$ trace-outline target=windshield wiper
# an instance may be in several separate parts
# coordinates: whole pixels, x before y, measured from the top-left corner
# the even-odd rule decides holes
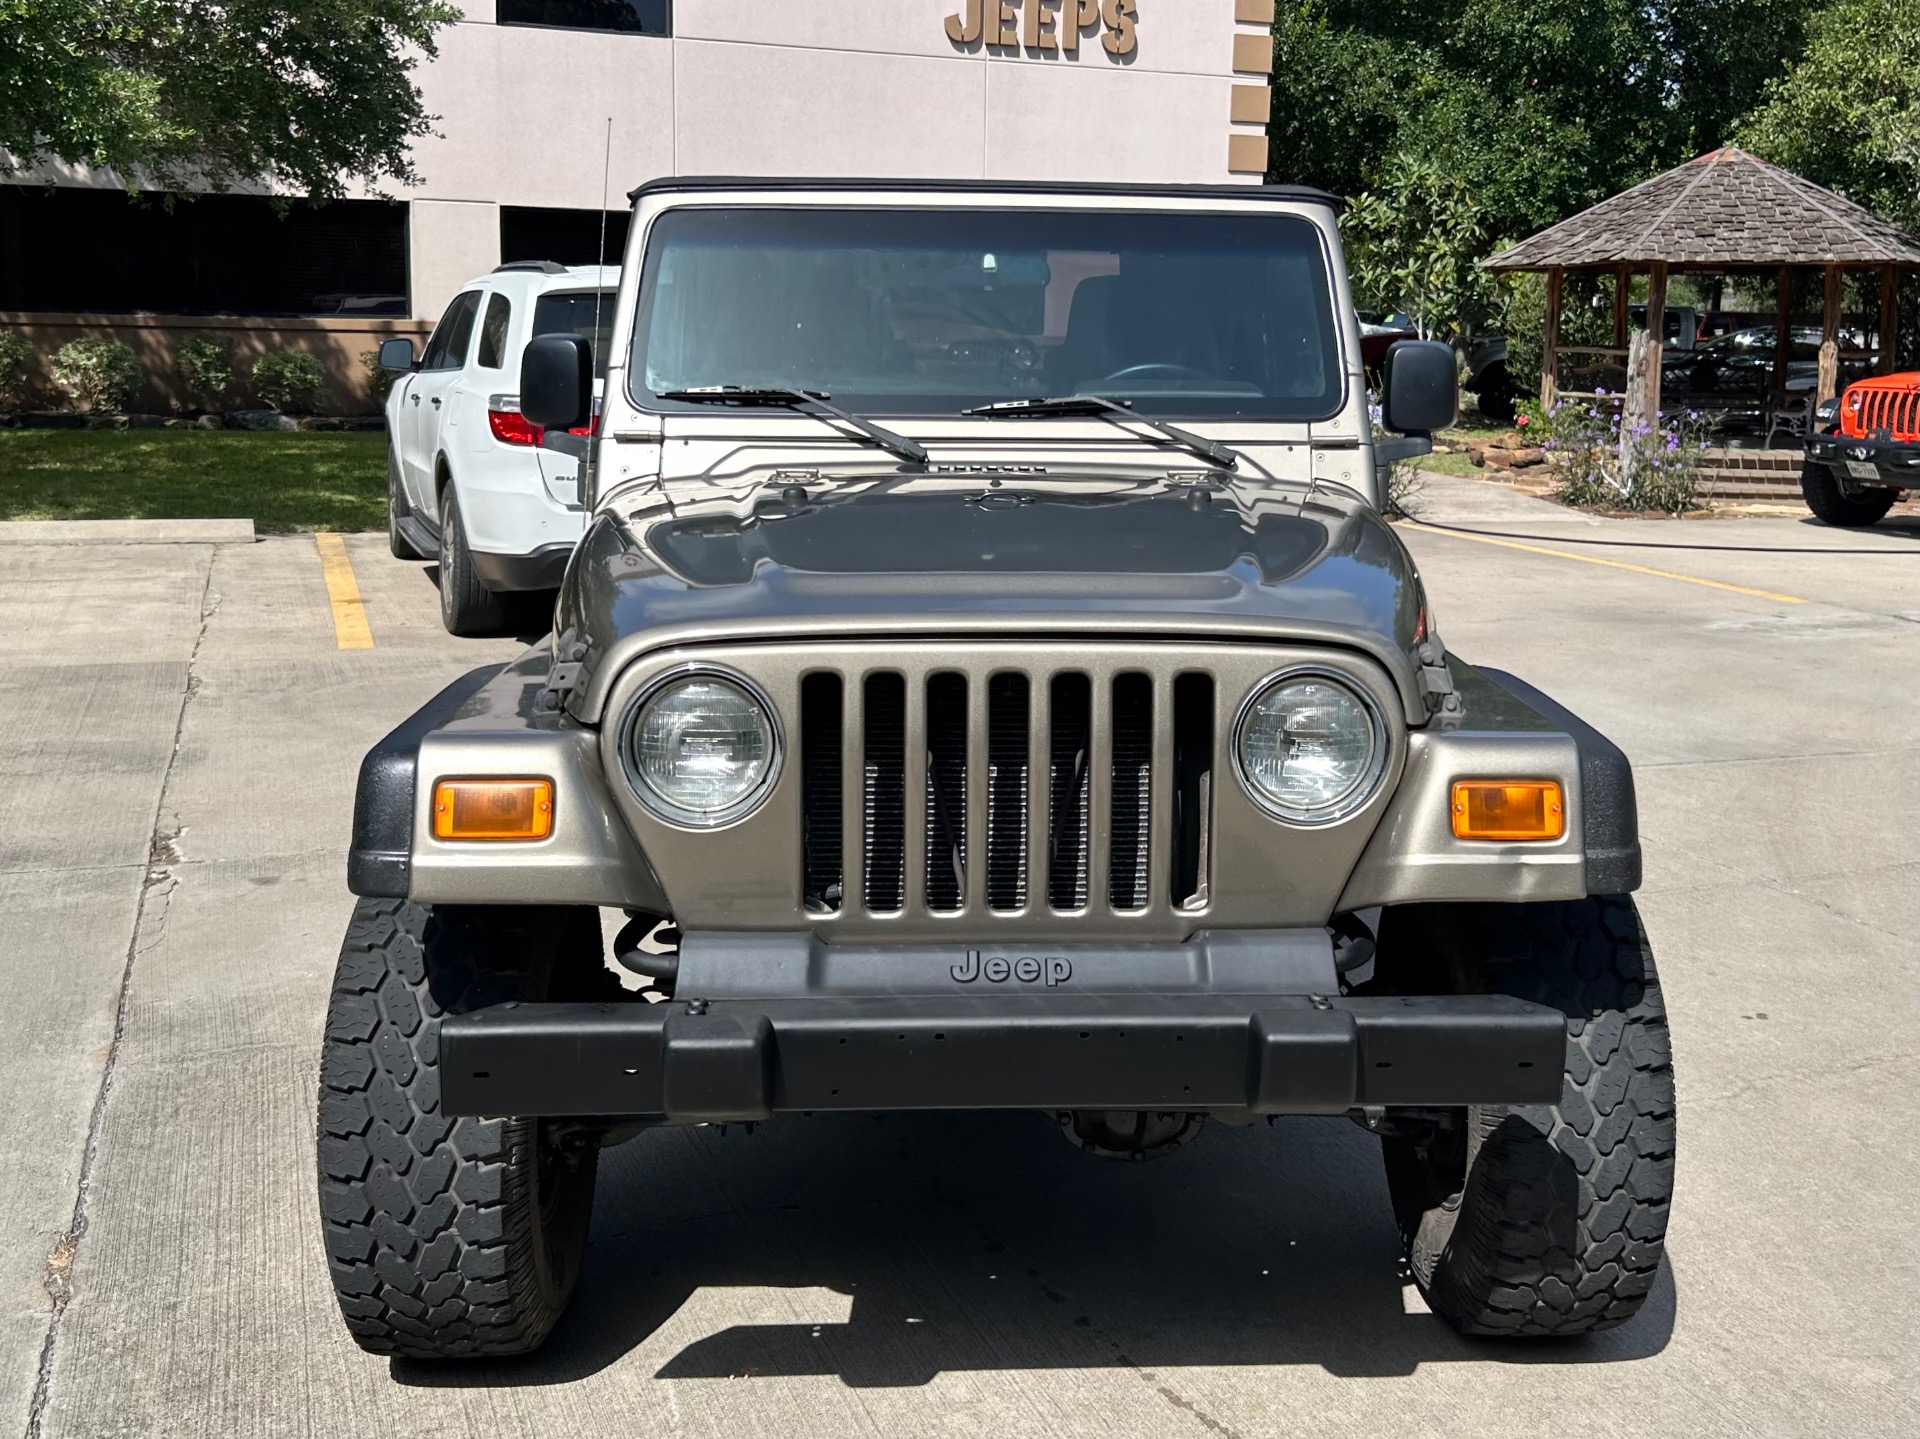
[[[689,403],[727,403],[743,405],[778,405],[832,417],[852,427],[876,445],[909,462],[924,465],[929,459],[928,451],[916,441],[833,405],[826,393],[804,391],[796,388],[729,385],[710,385],[669,390],[659,393],[659,398]]]
[[[1127,420],[1145,426],[1209,462],[1229,468],[1235,467],[1240,457],[1239,452],[1224,444],[1206,438],[1167,422],[1135,413],[1129,405],[1096,395],[1068,396],[1005,401],[966,409],[963,413],[969,416],[990,417],[1032,417],[1090,415]]]

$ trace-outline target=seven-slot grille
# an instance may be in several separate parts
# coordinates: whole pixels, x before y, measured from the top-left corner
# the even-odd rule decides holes
[[[1855,392],[1863,399],[1860,410],[1850,413],[1843,409],[1843,433],[1859,438],[1871,437],[1883,432],[1896,441],[1920,441],[1920,389],[1863,386]]]
[[[1205,902],[1214,710],[1212,676],[1171,670],[1093,674],[1073,669],[964,673],[934,665],[924,670],[813,672],[801,684],[802,881],[807,909],[822,914],[1085,912],[1148,916]]]

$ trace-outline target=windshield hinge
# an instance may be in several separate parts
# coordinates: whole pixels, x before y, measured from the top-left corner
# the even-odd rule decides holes
[[[540,712],[553,713],[562,709],[574,691],[588,675],[587,661],[591,653],[590,645],[576,638],[576,631],[570,626],[559,636],[554,648],[556,659],[536,700],[536,707]]]
[[[1414,652],[1419,665],[1417,683],[1430,717],[1460,716],[1461,700],[1455,687],[1443,646],[1436,637],[1421,643]]]

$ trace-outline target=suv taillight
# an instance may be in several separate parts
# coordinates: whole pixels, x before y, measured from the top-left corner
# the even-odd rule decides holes
[[[505,444],[523,446],[539,446],[543,437],[543,429],[529,422],[519,410],[519,396],[495,394],[488,398],[488,418],[491,431],[495,439]]]

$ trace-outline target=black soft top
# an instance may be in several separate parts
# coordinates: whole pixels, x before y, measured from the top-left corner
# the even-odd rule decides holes
[[[630,203],[655,193],[754,189],[782,191],[897,191],[914,193],[1107,195],[1117,197],[1167,196],[1171,197],[1249,199],[1321,205],[1338,212],[1345,207],[1342,198],[1311,187],[1283,185],[1063,182],[994,180],[804,177],[671,176],[650,180],[627,193]]]

